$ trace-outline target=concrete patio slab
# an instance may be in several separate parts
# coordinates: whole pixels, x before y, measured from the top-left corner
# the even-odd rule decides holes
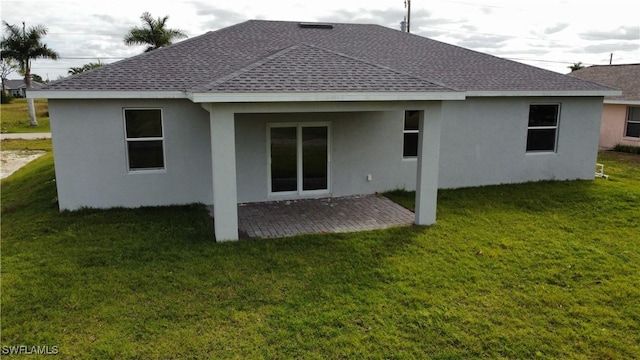
[[[373,195],[356,196],[313,199],[291,200],[257,203],[239,204],[238,209],[240,237],[259,238],[268,238],[287,237],[302,234],[351,232],[380,229],[397,226],[405,226],[413,224],[415,219],[414,213],[384,197]]]

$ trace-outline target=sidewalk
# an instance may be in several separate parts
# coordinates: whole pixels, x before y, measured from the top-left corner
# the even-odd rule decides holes
[[[8,134],[3,133],[1,134],[0,135],[0,140],[11,139],[26,139],[30,140],[37,139],[50,139],[51,137],[51,133],[6,133]]]

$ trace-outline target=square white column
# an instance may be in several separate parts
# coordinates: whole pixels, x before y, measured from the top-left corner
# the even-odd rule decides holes
[[[441,102],[431,102],[420,112],[419,125],[418,152],[416,189],[415,210],[415,224],[420,225],[430,225],[436,223],[436,216],[439,166],[440,140],[441,136],[442,106]]]
[[[214,211],[215,237],[217,241],[233,241],[238,240],[238,219],[237,196],[236,169],[235,124],[234,112],[227,108],[222,108],[209,104],[207,108],[210,113],[211,150],[212,168],[213,203]]]

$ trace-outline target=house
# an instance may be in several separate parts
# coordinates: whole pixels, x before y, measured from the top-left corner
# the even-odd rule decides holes
[[[216,240],[238,240],[238,203],[365,194],[399,188],[416,189],[416,224],[434,224],[438,189],[556,179],[593,179],[603,97],[620,93],[608,87],[376,25],[281,22],[252,20],[205,34],[50,84],[29,96],[49,99],[59,205],[63,209],[153,206],[199,202],[213,205]]]
[[[600,135],[600,148],[610,149],[618,144],[636,146],[640,146],[640,64],[626,64],[624,65],[599,65],[587,67],[573,72],[569,75],[582,79],[602,84],[622,90],[622,95],[605,97],[604,102]]]
[[[5,81],[5,92],[15,98],[22,98],[26,97],[26,85],[24,79],[11,79]],[[44,85],[36,81],[32,81],[31,86],[32,84],[32,90],[41,88]]]

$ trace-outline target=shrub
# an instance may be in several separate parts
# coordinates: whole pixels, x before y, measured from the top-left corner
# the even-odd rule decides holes
[[[14,98],[9,94],[3,91],[0,91],[1,95],[1,99],[0,103],[3,104],[8,104],[12,102]]]
[[[615,151],[620,152],[624,152],[634,154],[640,154],[640,147],[636,146],[620,144],[616,144],[613,149]]]

